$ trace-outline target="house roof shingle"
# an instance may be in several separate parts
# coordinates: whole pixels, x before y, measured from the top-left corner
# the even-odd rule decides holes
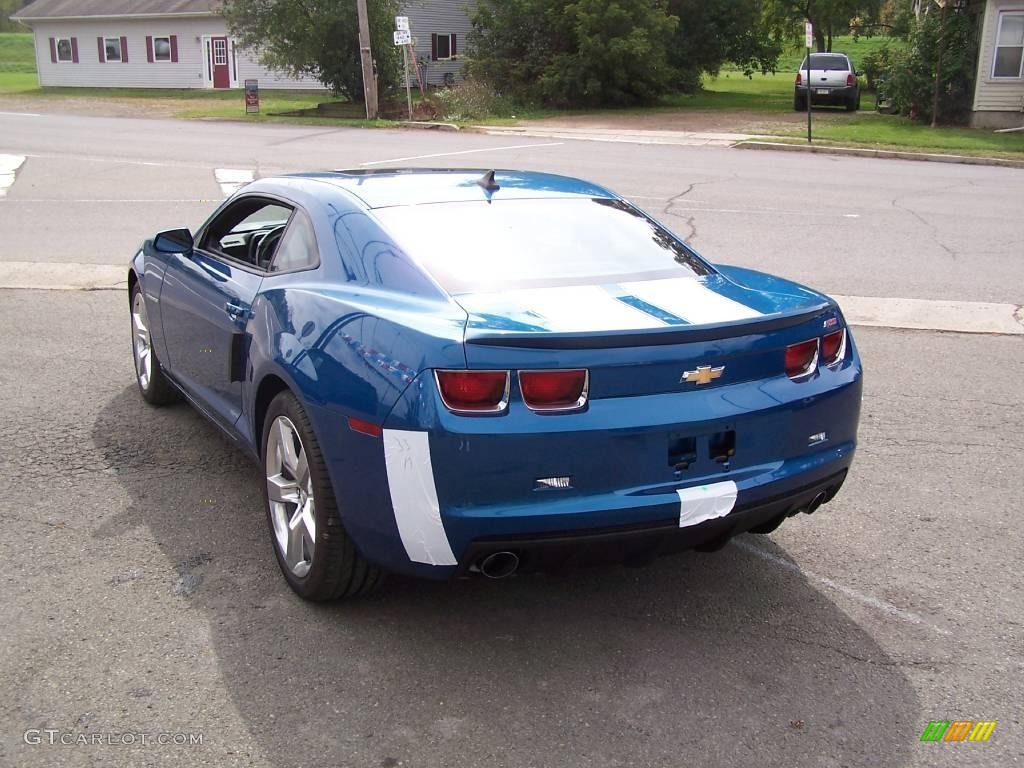
[[[99,17],[119,17],[197,14],[202,15],[216,13],[221,5],[220,0],[36,0],[10,17],[24,21],[51,19],[65,19]]]

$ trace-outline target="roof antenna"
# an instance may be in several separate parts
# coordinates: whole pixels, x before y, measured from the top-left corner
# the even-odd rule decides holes
[[[500,186],[495,180],[495,170],[489,170],[476,183],[483,188],[486,192],[491,193],[500,190]]]

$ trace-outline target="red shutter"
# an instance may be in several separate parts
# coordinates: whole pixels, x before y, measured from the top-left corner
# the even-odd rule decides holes
[[[153,40],[152,36],[146,36],[146,43],[147,61],[152,64],[154,61],[153,44]]]
[[[72,57],[72,63],[79,63],[79,59],[77,39],[76,37],[71,37]]]
[[[178,52],[177,35],[170,35],[170,46],[171,62],[176,63],[178,62]]]
[[[49,39],[49,43],[51,59],[52,64],[58,62],[57,56],[56,39],[52,37]]]
[[[105,63],[105,54],[104,37],[97,37],[98,53],[98,59],[99,63]]]
[[[120,36],[120,42],[121,52],[122,60],[121,58],[122,63],[128,63],[128,53],[127,36]]]
[[[456,42],[456,34],[451,34],[450,39],[450,57],[455,58],[457,53]]]
[[[437,60],[437,34],[432,32],[431,39],[431,59],[435,61]]]

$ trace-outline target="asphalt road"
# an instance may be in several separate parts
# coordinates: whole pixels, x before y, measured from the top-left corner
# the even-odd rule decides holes
[[[859,458],[840,497],[811,517],[793,518],[770,536],[745,536],[715,554],[682,553],[643,569],[588,569],[564,576],[428,583],[396,578],[368,600],[318,607],[295,599],[278,573],[261,509],[257,470],[187,406],[150,409],[133,388],[126,297],[120,291],[0,291],[0,521],[0,626],[0,766],[212,765],[217,766],[1004,766],[1024,763],[1020,499],[1024,493],[1024,338],[862,328],[855,331],[867,369]],[[544,168],[583,175],[638,198],[714,259],[773,270],[838,294],[1022,302],[1024,255],[1020,237],[1024,172],[994,168],[579,142],[509,149],[506,138],[425,133],[0,115],[0,152],[28,157],[0,205],[0,260],[124,263],[139,240],[161,226],[196,225],[221,197],[214,168],[273,171],[346,166],[428,154],[471,152],[405,161],[409,164]],[[987,743],[920,743],[928,720],[998,720]],[[59,735],[134,734],[135,745],[26,743],[25,729],[58,729]],[[202,734],[202,745],[156,745],[158,733]]]

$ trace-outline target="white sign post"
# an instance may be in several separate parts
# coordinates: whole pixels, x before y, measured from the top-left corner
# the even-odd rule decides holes
[[[813,25],[809,22],[805,22],[805,42],[806,48],[810,48],[814,46],[813,31]]]
[[[413,43],[408,17],[402,16],[396,16],[395,19],[396,30],[394,32],[394,45],[402,47],[404,68],[406,83],[408,115],[409,121],[413,122],[413,113],[411,95],[411,80],[409,66],[409,49]]]

